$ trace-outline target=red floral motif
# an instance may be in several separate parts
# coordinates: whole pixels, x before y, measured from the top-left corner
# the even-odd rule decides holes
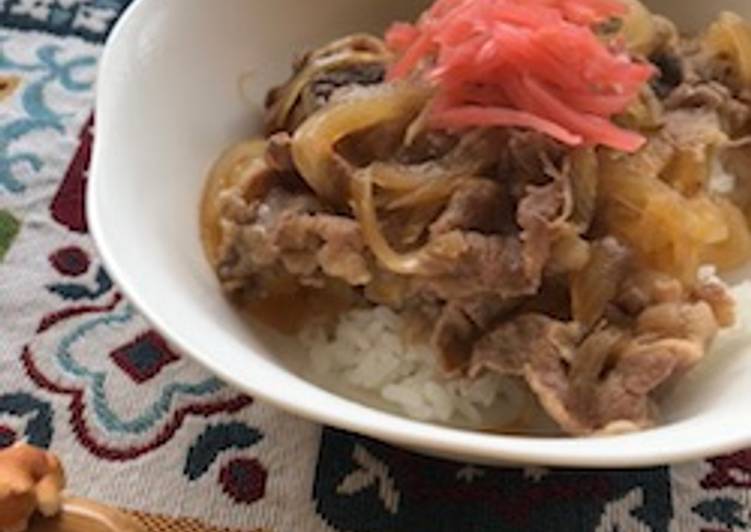
[[[701,482],[701,486],[706,489],[720,489],[728,487],[739,488],[751,488],[751,450],[745,450],[734,454],[715,458],[707,460],[712,467],[712,471],[704,477]]]
[[[90,265],[90,259],[87,253],[77,246],[69,246],[61,249],[52,254],[49,258],[50,262],[55,269],[64,276],[75,277],[86,273]]]
[[[37,330],[38,334],[44,332],[58,323],[74,317],[89,314],[94,314],[106,312],[113,310],[122,299],[121,293],[115,293],[109,303],[105,305],[88,305],[65,308],[47,315],[41,321]]]
[[[88,229],[85,214],[85,192],[87,177],[87,171],[90,163],[93,140],[93,117],[91,117],[84,126],[79,136],[80,142],[78,149],[50,206],[50,210],[54,220],[74,232],[87,233]]]
[[[224,492],[235,501],[239,503],[250,504],[264,498],[267,476],[267,472],[257,460],[253,459],[234,459],[221,469],[219,480]]]
[[[128,343],[114,350],[110,355],[117,366],[135,382],[142,385],[158,374],[165,366],[180,360],[180,356],[173,351],[161,335],[153,330],[149,330]]]

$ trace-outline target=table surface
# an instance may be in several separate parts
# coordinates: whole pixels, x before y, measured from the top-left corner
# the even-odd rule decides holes
[[[111,282],[94,249],[83,214],[83,196],[93,133],[91,120],[96,68],[104,39],[128,0],[0,0],[0,447],[21,439],[59,453],[67,463],[70,492],[134,511],[151,530],[398,531],[654,531],[683,530],[715,532],[750,529],[751,450],[683,465],[632,471],[578,471],[535,468],[491,469],[426,458],[367,439],[299,420],[231,389],[176,352],[136,312]]]

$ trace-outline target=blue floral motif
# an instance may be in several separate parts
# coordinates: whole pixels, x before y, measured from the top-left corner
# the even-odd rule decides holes
[[[102,42],[112,28],[119,15],[127,6],[131,0],[0,0],[0,25],[20,29],[42,31],[60,35],[74,35],[92,42]]]
[[[239,422],[231,422],[208,426],[204,432],[199,436],[191,447],[188,453],[184,470],[185,475],[192,481],[199,479],[206,473],[222,452],[232,449],[245,449],[252,446],[262,439],[262,434],[256,429]]]
[[[215,377],[209,377],[202,381],[194,384],[175,382],[166,386],[158,400],[138,416],[127,420],[120,417],[107,402],[106,387],[107,373],[92,370],[77,361],[70,351],[77,342],[85,341],[87,336],[97,329],[120,325],[131,321],[136,316],[132,306],[126,305],[123,310],[110,313],[84,322],[62,338],[55,354],[59,366],[64,372],[87,382],[92,394],[93,411],[101,426],[111,433],[132,434],[140,434],[148,431],[169,413],[174,402],[178,396],[203,397],[216,393],[225,386]]]
[[[48,105],[44,93],[50,85],[57,83],[67,91],[73,93],[91,91],[93,81],[79,81],[76,76],[82,71],[93,72],[96,66],[96,57],[88,56],[60,59],[60,46],[44,44],[36,52],[36,63],[20,63],[9,57],[6,46],[8,38],[0,33],[0,72],[25,73],[27,78],[20,100],[23,116],[11,116],[10,121],[0,122],[0,193],[4,189],[12,193],[22,193],[27,186],[15,176],[16,166],[25,163],[38,173],[45,164],[37,154],[30,152],[11,153],[11,145],[30,134],[42,130],[52,130],[62,135],[66,132],[64,121],[71,117],[56,111]]]
[[[101,265],[98,269],[95,280],[96,285],[93,289],[81,283],[54,283],[47,287],[49,291],[58,295],[66,300],[77,301],[85,299],[88,300],[95,300],[110,291],[113,286],[112,280]]]
[[[22,430],[23,437],[29,444],[44,448],[48,448],[51,442],[53,434],[53,410],[49,403],[38,399],[26,393],[10,393],[0,396],[0,413],[25,419],[25,426]]]
[[[720,497],[703,501],[691,509],[710,523],[718,523],[741,530],[748,530],[749,523],[744,520],[744,508],[742,504],[736,500],[724,497]]]

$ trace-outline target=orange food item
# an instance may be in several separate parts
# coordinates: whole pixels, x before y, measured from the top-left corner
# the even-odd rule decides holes
[[[432,123],[437,126],[455,129],[477,126],[511,126],[532,128],[542,132],[564,143],[571,144],[577,144],[581,142],[581,137],[573,134],[564,128],[552,122],[529,113],[501,107],[484,107],[477,105],[467,105],[447,109],[436,116]]]
[[[53,455],[25,444],[18,444],[10,448],[0,451],[0,531],[25,530],[32,515],[37,509],[45,516],[55,515],[60,510],[62,503],[61,492],[65,485],[65,476],[59,460]]]
[[[386,35],[387,45],[399,55],[389,72],[389,80],[418,77],[438,89],[429,118],[433,127],[448,129],[488,126],[526,127],[543,132],[568,145],[602,145],[628,152],[636,152],[646,141],[639,133],[621,129],[610,121],[613,116],[622,112],[636,99],[642,87],[655,74],[652,65],[636,63],[616,42],[604,43],[592,26],[626,13],[627,7],[615,0],[528,0],[521,4],[514,0],[439,0],[413,25],[401,22],[393,25]]]

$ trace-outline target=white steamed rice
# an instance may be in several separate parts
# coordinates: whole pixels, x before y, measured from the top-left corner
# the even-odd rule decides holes
[[[488,373],[475,380],[448,380],[442,377],[433,354],[428,346],[409,345],[403,341],[401,317],[386,307],[353,310],[341,316],[333,338],[329,338],[324,327],[313,325],[304,330],[300,339],[310,355],[314,380],[349,396],[354,396],[377,406],[404,413],[416,419],[479,428],[506,425],[518,418],[528,399],[528,395],[520,384],[512,379]]]

